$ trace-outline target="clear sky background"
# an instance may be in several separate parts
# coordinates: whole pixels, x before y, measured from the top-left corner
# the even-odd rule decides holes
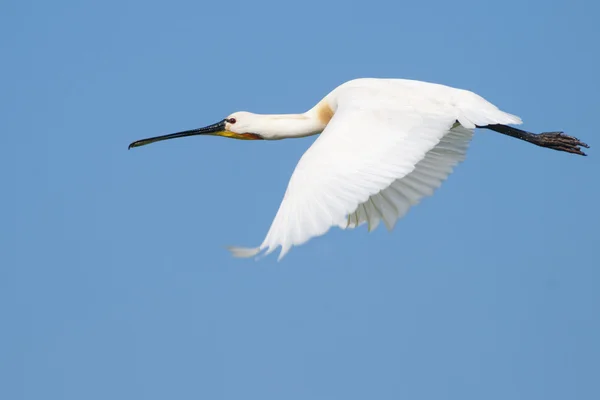
[[[371,1],[359,3],[309,0],[291,3],[276,1],[2,1],[0,8],[1,75],[0,80],[0,205],[0,399],[104,399],[370,399],[551,400],[600,398],[600,235],[599,38],[600,4],[596,1]],[[271,113],[304,112],[338,84],[355,77],[398,77],[433,81],[476,91],[503,109],[521,116],[530,131],[565,130],[592,145],[587,158],[540,148],[488,131],[477,132],[466,160],[435,195],[411,210],[390,235],[382,226],[375,232],[334,230],[294,249],[278,264],[276,254],[258,261],[233,259],[225,249],[227,245],[255,246],[261,242],[274,216],[295,164],[315,138],[267,143],[208,137],[177,140],[128,151],[127,144],[136,139],[210,124],[237,110]]]

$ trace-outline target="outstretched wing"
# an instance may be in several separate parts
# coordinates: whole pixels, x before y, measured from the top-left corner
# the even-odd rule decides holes
[[[334,100],[337,104],[337,110],[325,130],[301,158],[293,173],[279,209],[261,246],[253,249],[229,248],[235,256],[246,257],[255,255],[264,250],[267,255],[281,245],[280,259],[294,246],[300,245],[312,238],[324,234],[333,226],[351,228],[367,222],[372,230],[382,219],[390,230],[397,220],[424,197],[430,195],[452,171],[453,167],[464,159],[475,126],[490,123],[519,123],[518,118],[501,111],[477,96],[483,103],[479,112],[471,95],[461,108],[452,96],[440,99],[434,95],[403,95],[381,86],[360,86],[339,87]]]

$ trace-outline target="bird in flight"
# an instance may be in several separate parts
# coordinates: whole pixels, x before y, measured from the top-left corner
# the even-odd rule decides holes
[[[313,107],[304,113],[269,115],[239,111],[214,124],[201,128],[139,140],[130,144],[129,149],[164,140],[199,135],[213,135],[244,140],[274,140],[320,135],[300,159],[290,179],[282,201],[262,244],[255,248],[228,247],[235,257],[253,257],[264,251],[265,256],[281,246],[278,261],[294,246],[302,245],[310,239],[325,234],[332,226],[350,230],[366,223],[370,232],[383,222],[390,232],[399,219],[424,198],[431,195],[452,172],[455,166],[464,160],[475,128],[484,128],[543,147],[584,156],[582,149],[590,147],[578,139],[559,132],[532,133],[509,126],[522,123],[521,118],[503,111],[473,92],[434,83],[401,79],[360,78],[348,81],[335,88]]]

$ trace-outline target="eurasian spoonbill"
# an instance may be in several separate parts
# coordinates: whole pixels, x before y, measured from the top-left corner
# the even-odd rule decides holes
[[[390,231],[412,206],[433,193],[465,157],[475,128],[484,128],[540,146],[585,156],[580,147],[590,148],[578,139],[559,132],[531,133],[507,125],[522,123],[521,118],[503,111],[473,92],[433,83],[401,79],[362,78],[349,81],[334,89],[312,108],[300,114],[264,115],[242,111],[234,113],[214,124],[201,128],[131,142],[129,149],[163,140],[198,135],[214,135],[246,140],[273,140],[320,135],[300,159],[292,175],[277,213],[262,244],[254,248],[228,247],[235,257],[252,257],[265,250],[265,256],[281,245],[280,259],[294,246],[300,245],[312,238],[326,233],[331,227],[354,228],[366,223],[371,231],[382,221]]]

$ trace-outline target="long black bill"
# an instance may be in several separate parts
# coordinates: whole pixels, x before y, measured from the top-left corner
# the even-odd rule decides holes
[[[129,145],[128,149],[145,145],[160,141],[171,139],[184,137],[198,135],[215,133],[224,131],[225,129],[226,120],[225,119],[217,123],[201,128],[179,132],[150,138],[142,139],[134,142]]]

